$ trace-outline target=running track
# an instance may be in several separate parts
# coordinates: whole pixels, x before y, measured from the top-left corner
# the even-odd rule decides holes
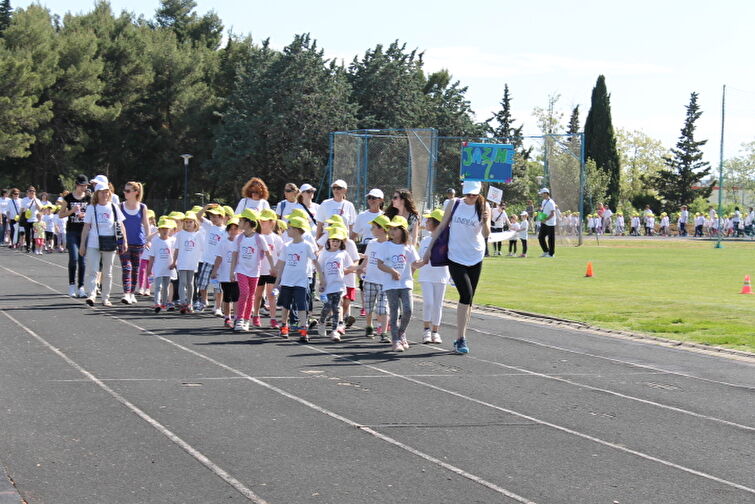
[[[726,357],[485,314],[473,315],[469,356],[449,354],[453,326],[443,324],[443,346],[415,345],[401,356],[387,351],[387,347],[363,338],[356,326],[339,345],[316,338],[307,346],[264,333],[236,334],[221,328],[221,320],[207,315],[152,314],[144,300],[137,306],[92,309],[66,295],[66,255],[32,256],[0,248],[0,464],[27,503],[350,503],[681,503],[755,503],[755,359]],[[20,501],[0,473],[0,503]],[[418,341],[420,325],[413,322],[409,340]],[[445,322],[455,323],[454,312],[446,311]]]

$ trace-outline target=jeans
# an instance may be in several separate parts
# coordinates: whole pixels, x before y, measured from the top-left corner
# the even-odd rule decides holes
[[[82,230],[70,230],[67,234],[67,247],[69,254],[68,270],[69,276],[69,285],[76,285],[81,288],[84,284],[85,266],[85,259],[79,254],[79,250],[81,243]],[[76,281],[77,265],[78,267],[78,284]]]
[[[401,336],[404,335],[407,328],[411,320],[413,307],[413,299],[411,293],[411,289],[405,288],[401,289],[389,289],[384,291],[388,300],[389,305],[392,342],[399,341]],[[399,307],[401,311],[401,317],[400,326],[398,321],[399,313]]]
[[[332,312],[332,326],[333,330],[336,330],[341,321],[341,299],[343,294],[340,292],[330,293],[326,295],[327,301],[323,303],[322,311],[319,320],[321,324],[325,324],[328,317]]]
[[[679,232],[680,236],[687,236],[686,225],[686,223],[682,222],[679,223],[680,230]]]

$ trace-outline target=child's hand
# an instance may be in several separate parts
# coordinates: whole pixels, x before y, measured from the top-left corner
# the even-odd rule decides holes
[[[399,272],[394,269],[392,269],[391,273],[390,273],[393,280],[399,280],[401,276]]]
[[[326,287],[326,284],[321,282],[319,288],[319,290],[321,293],[325,291]]]
[[[427,264],[427,263],[428,262],[423,259],[413,263],[414,268],[418,269],[422,267]]]
[[[168,268],[172,270],[176,268],[176,263],[174,262],[172,262]]]
[[[211,275],[211,279],[216,280],[218,276],[218,273],[217,272],[213,272]]]
[[[81,246],[79,250],[79,254],[81,257],[85,257],[86,253],[86,246]]]
[[[276,268],[270,268],[270,276],[278,277]]]

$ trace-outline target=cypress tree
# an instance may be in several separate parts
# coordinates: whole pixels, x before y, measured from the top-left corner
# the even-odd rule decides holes
[[[579,104],[573,108],[569,123],[567,133],[569,135],[576,135],[579,131]]]
[[[0,3],[0,37],[2,37],[2,32],[10,25],[12,16],[12,9],[11,5],[10,0],[2,0]]]
[[[665,200],[664,209],[676,211],[682,204],[689,204],[697,197],[708,198],[713,187],[695,187],[701,180],[710,175],[711,169],[709,163],[702,161],[703,154],[700,148],[706,144],[708,140],[694,141],[695,122],[702,114],[697,103],[698,93],[692,92],[681,134],[675,148],[671,149],[672,157],[665,160],[666,168],[660,170],[655,178],[658,194]]]
[[[615,209],[619,203],[620,193],[620,164],[611,116],[610,99],[605,83],[605,77],[600,75],[592,91],[591,106],[585,125],[585,150],[586,158],[595,161],[597,167],[609,176],[607,192],[609,206]]]

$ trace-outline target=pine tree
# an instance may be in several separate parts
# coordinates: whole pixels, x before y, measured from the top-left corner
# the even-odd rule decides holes
[[[579,125],[580,127],[579,118],[579,104],[573,108],[570,118],[567,133],[569,135],[575,135],[579,133]]]
[[[594,160],[597,167],[609,176],[608,191],[608,203],[610,207],[616,209],[620,198],[620,162],[611,117],[610,96],[607,92],[604,75],[600,75],[592,92],[591,105],[585,124],[585,150],[586,158]]]
[[[10,25],[12,17],[12,9],[11,5],[10,0],[2,0],[0,3],[0,37],[2,37],[2,34],[9,25]]]
[[[664,201],[664,209],[676,211],[682,205],[689,204],[697,197],[708,198],[713,187],[698,187],[703,179],[710,175],[711,169],[709,163],[702,161],[703,153],[700,148],[706,144],[707,140],[698,141],[694,140],[695,122],[702,114],[697,103],[698,93],[692,92],[689,104],[686,108],[686,117],[676,148],[671,149],[672,157],[665,160],[666,168],[660,170],[655,178],[656,186],[659,194]]]

